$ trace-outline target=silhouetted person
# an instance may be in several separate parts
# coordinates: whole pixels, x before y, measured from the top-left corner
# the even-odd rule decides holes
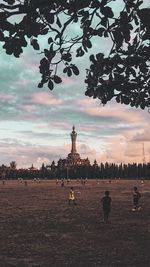
[[[104,222],[108,223],[108,220],[111,209],[111,197],[109,195],[109,191],[105,191],[105,196],[101,199],[103,210]]]
[[[133,206],[134,206],[132,210],[133,211],[137,211],[141,210],[141,207],[139,205],[139,201],[141,197],[140,191],[139,193],[137,186],[136,188],[136,185],[133,189]]]
[[[64,187],[64,179],[62,179],[61,182],[61,187]]]

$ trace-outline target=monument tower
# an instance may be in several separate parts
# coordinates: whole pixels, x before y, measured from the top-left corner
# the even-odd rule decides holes
[[[77,132],[75,131],[75,127],[73,124],[72,131],[70,134],[71,140],[71,150],[67,157],[64,159],[59,158],[58,163],[57,165],[58,169],[62,171],[62,170],[66,170],[67,174],[67,179],[68,177],[68,171],[73,170],[73,169],[76,170],[76,167],[81,166],[90,166],[90,162],[88,158],[88,157],[84,159],[80,157],[80,155],[81,154],[77,153],[76,143],[77,139]],[[49,167],[52,168],[52,165]],[[55,168],[56,168],[55,164],[54,167]]]
[[[75,127],[73,124],[72,133],[69,135],[71,135],[71,139],[72,143],[71,153],[73,154],[77,153],[76,148],[76,143],[77,133],[75,131]]]
[[[70,133],[71,139],[71,153],[68,154],[68,158],[67,159],[69,164],[72,165],[80,164],[80,156],[78,152],[77,154],[76,145],[77,134],[75,130],[75,126],[73,124],[71,135]]]
[[[60,159],[58,162],[58,164],[64,166],[68,168],[70,168],[81,165],[88,166],[90,165],[90,160],[89,162],[88,156],[86,159],[82,159],[80,156],[80,155],[77,151],[76,145],[77,137],[77,132],[75,131],[75,127],[73,124],[72,131],[70,134],[71,140],[71,151],[68,155],[66,159]]]

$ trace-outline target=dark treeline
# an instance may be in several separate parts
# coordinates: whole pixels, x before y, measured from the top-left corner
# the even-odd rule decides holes
[[[9,169],[5,171],[5,179],[16,179],[20,178],[25,179],[33,179],[37,178],[42,179],[60,179],[64,178],[75,179],[79,178],[79,179],[83,178],[84,180],[85,178],[92,179],[150,179],[150,163],[142,164],[144,163],[121,164],[109,163],[105,162],[107,163],[101,163],[99,166],[96,162],[92,165],[86,166],[81,165],[77,166],[68,166],[70,167],[54,165],[54,163],[48,167],[43,164],[40,170],[18,169]],[[3,179],[2,175],[0,179]]]

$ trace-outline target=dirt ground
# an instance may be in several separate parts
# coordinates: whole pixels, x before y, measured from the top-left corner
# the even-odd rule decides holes
[[[39,182],[28,181],[27,186],[23,183],[16,181],[6,181],[5,186],[0,181],[0,267],[63,267],[67,266],[72,267],[78,267],[82,266],[91,267],[119,267],[121,266],[150,267],[150,181],[145,181],[143,186],[139,181],[113,181],[111,184],[106,181],[88,181],[86,185],[82,185],[73,180],[63,188],[60,184],[56,185],[55,181],[45,181]],[[110,190],[112,199],[112,209],[110,218],[111,222],[108,224],[103,223],[102,218],[102,209],[100,200],[103,196],[105,190]],[[142,194],[141,202],[142,212],[132,212],[132,195],[131,191],[135,184],[139,188]],[[76,206],[68,206],[68,194],[70,186],[74,186],[77,202]]]

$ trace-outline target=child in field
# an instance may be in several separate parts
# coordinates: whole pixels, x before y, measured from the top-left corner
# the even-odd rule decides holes
[[[134,207],[133,207],[132,211],[137,211],[141,210],[141,207],[139,205],[139,201],[141,197],[140,191],[139,193],[137,186],[136,188],[136,185],[133,189],[133,203]]]
[[[64,179],[62,179],[61,182],[61,187],[64,187]]]
[[[70,206],[71,202],[75,205],[76,205],[75,199],[75,195],[73,187],[70,188],[69,197],[69,204]]]
[[[103,210],[104,222],[106,223],[110,222],[108,220],[111,209],[111,197],[109,195],[109,191],[105,191],[105,195],[101,200],[103,208]]]

